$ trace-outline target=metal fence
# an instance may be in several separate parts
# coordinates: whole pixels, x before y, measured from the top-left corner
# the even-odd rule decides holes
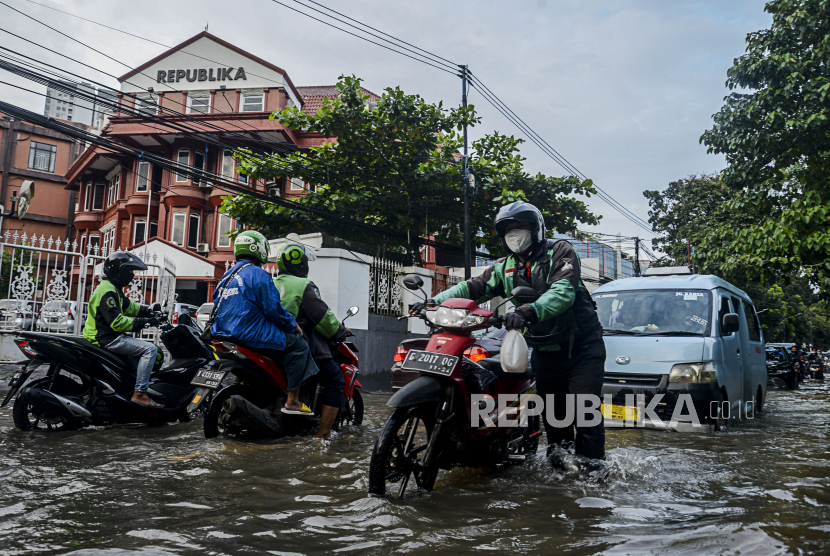
[[[85,254],[80,251],[76,242],[33,235],[6,230],[0,236],[0,296],[5,295],[5,299],[0,299],[0,333],[28,330],[57,334],[80,335],[86,316],[87,304],[92,293],[103,277],[103,262],[107,255],[107,249],[88,245]],[[175,299],[176,267],[167,257],[159,258],[156,254],[138,251],[135,253],[148,265],[148,271],[137,274],[125,294],[131,301],[147,305],[168,300],[168,309],[172,311]],[[141,335],[157,341],[155,330]]]
[[[390,260],[375,258],[370,266],[369,277],[369,311],[376,314],[399,316],[403,314],[402,290],[402,275],[401,271],[402,265]]]

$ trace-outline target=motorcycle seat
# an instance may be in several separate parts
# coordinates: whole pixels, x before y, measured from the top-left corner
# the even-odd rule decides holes
[[[76,338],[75,342],[85,348],[97,353],[102,357],[110,360],[123,368],[134,372],[137,368],[138,360],[133,357],[123,356],[112,352],[104,348],[95,345],[83,338]]]
[[[499,356],[497,356],[480,360],[478,364],[496,375],[498,379],[519,380],[531,379],[534,375],[530,365],[529,364],[523,373],[507,373],[502,369]]]

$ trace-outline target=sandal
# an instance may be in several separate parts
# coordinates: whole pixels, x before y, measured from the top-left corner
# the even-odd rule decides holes
[[[147,404],[139,400],[131,399],[130,401],[135,404],[146,408],[159,409],[164,408],[164,405],[157,402],[151,399]]]
[[[285,407],[281,408],[281,412],[290,415],[304,415],[308,416],[312,415],[312,411],[307,405],[303,403],[301,410],[292,410]]]

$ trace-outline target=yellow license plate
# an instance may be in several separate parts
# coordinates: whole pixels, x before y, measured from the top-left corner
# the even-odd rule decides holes
[[[639,416],[639,411],[638,407],[618,405],[609,405],[601,404],[601,411],[604,417],[610,419],[632,421],[637,421]]]

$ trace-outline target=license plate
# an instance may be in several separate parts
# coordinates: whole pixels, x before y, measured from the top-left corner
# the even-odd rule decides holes
[[[226,375],[229,374],[225,371],[216,371],[208,369],[200,369],[191,381],[191,385],[201,386],[213,389],[217,389]]]
[[[447,376],[452,373],[459,359],[457,356],[448,355],[432,352],[414,350],[410,350],[406,358],[402,364],[402,369],[407,370],[419,371]]]
[[[639,408],[633,406],[615,405],[609,405],[601,404],[601,411],[604,417],[610,419],[618,420],[635,421],[639,421]]]
[[[48,319],[50,323],[57,323],[59,320],[60,319],[56,317],[54,318],[50,318]]]

